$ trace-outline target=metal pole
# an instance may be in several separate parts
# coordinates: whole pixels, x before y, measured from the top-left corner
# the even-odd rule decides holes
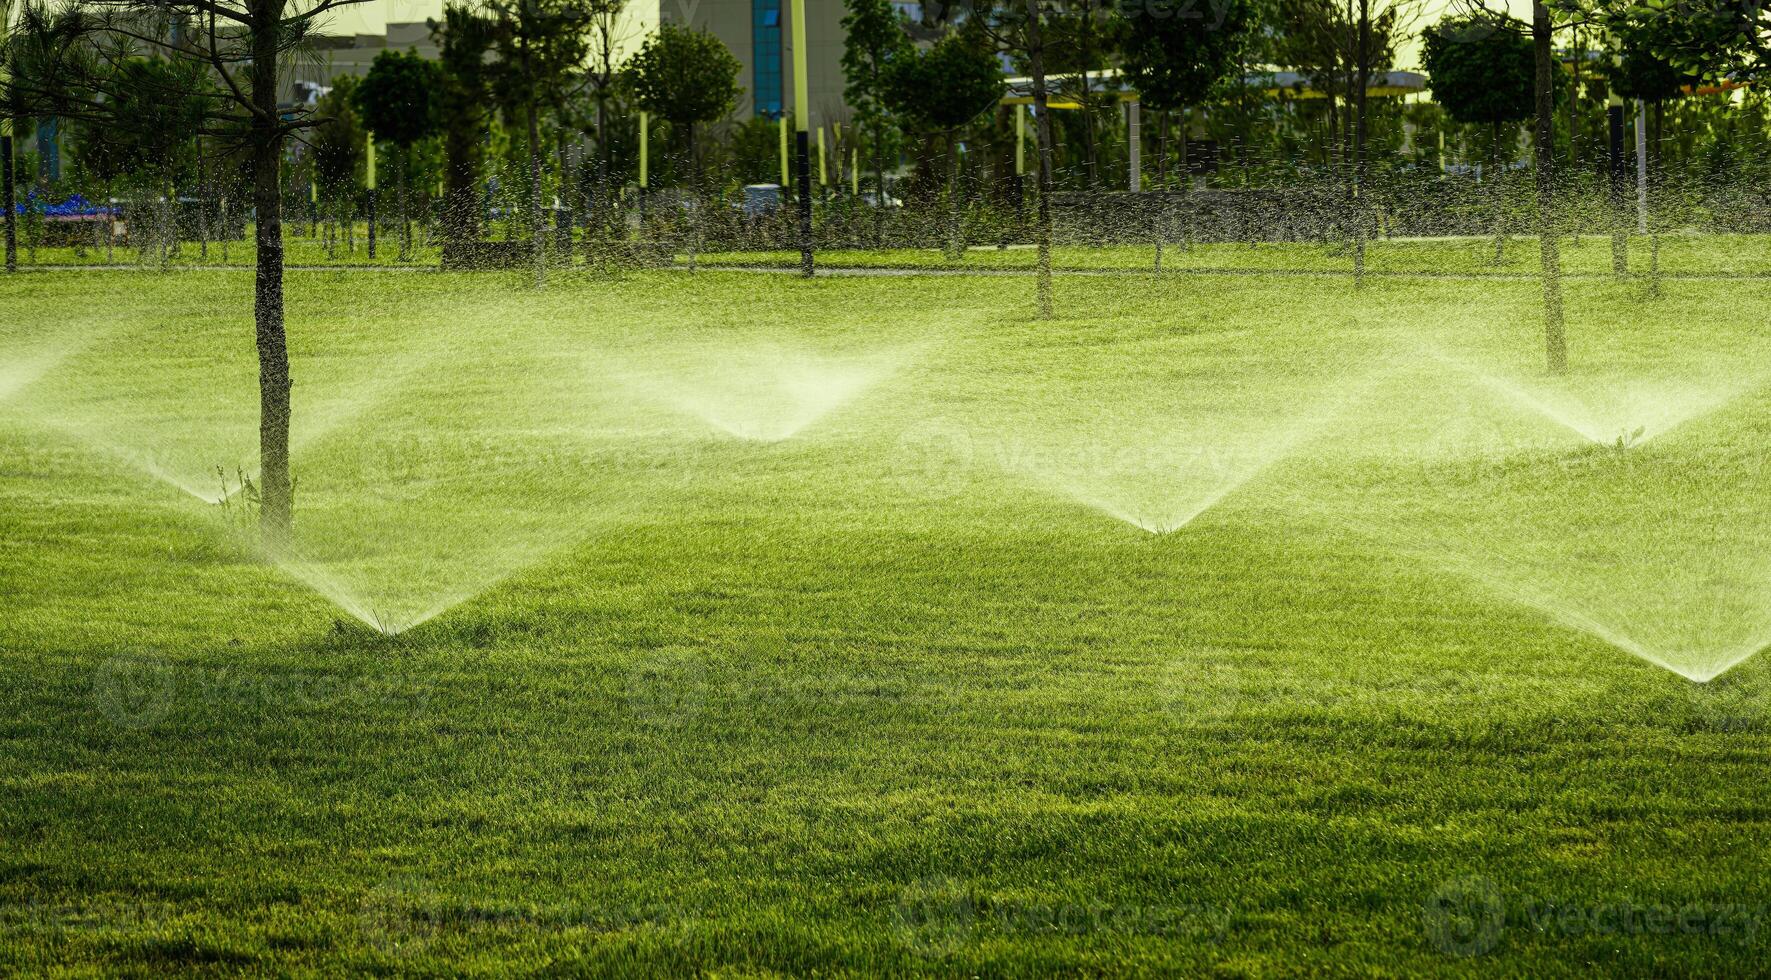
[[[376,153],[374,133],[369,131],[366,135],[366,158],[368,228],[367,251],[368,257],[373,260],[376,256],[377,243],[376,200],[377,194]]]
[[[1135,194],[1141,190],[1141,148],[1140,103],[1132,100],[1128,105],[1128,120],[1129,172],[1128,189]]]
[[[1648,231],[1648,174],[1647,151],[1647,122],[1646,103],[1638,98],[1637,103],[1636,128],[1637,201],[1638,223],[1638,233],[1646,235]]]
[[[1017,106],[1014,112],[1015,120],[1015,171],[1018,178],[1025,174],[1025,116]]]
[[[797,176],[799,183],[799,229],[802,275],[809,277],[815,274],[812,239],[812,202],[810,181],[809,89],[805,12],[805,0],[792,0],[791,5],[794,70],[794,113],[796,126]]]
[[[787,117],[784,112],[778,119],[779,145],[780,183],[784,194],[787,187],[791,186],[789,146]]]

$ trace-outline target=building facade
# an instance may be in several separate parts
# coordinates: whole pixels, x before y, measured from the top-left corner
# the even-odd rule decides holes
[[[733,116],[739,119],[757,117],[776,118],[793,108],[792,0],[630,0],[625,28],[620,32],[621,48],[631,53],[663,21],[712,32],[742,64],[739,83],[743,91]],[[310,53],[302,55],[290,73],[284,96],[287,103],[312,102],[341,75],[364,75],[377,54],[384,50],[412,50],[433,60],[440,54],[425,18],[397,21],[338,21],[320,30]],[[843,98],[843,0],[805,0],[809,107],[814,125],[846,120],[849,113]],[[410,2],[399,9],[407,16],[423,12]],[[425,16],[441,18],[441,2]],[[362,28],[361,32],[343,33],[349,26]]]

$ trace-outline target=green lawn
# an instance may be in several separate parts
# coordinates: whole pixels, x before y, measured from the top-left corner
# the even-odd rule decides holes
[[[1771,287],[1757,281],[1670,281],[1662,298],[1601,278],[1569,283],[1570,376],[1544,377],[1532,281],[1140,276],[1060,278],[1057,321],[1035,321],[1025,277],[798,278],[738,273],[559,274],[539,293],[514,276],[299,272],[287,283],[296,386],[297,540],[290,555],[262,555],[247,527],[257,419],[248,273],[41,272],[0,279],[0,609],[0,973],[960,975],[1717,974],[1758,971],[1771,941],[1764,771],[1771,742],[1771,615],[1771,501],[1763,492],[1771,419]]]
[[[1367,249],[1367,270],[1378,275],[1441,275],[1517,277],[1536,274],[1539,260],[1535,238],[1512,236],[1497,263],[1493,238],[1373,239]],[[1220,273],[1291,272],[1353,273],[1353,254],[1344,243],[1295,242],[1250,244],[1206,243],[1184,248],[1171,243],[1163,249],[1162,270]],[[1676,232],[1659,237],[1659,269],[1670,276],[1771,277],[1771,235],[1704,235]],[[286,223],[286,262],[293,267],[437,267],[441,246],[418,229],[408,258],[400,259],[395,229],[383,230],[374,260],[368,257],[366,225],[359,225],[353,249],[341,238],[330,248],[300,223]],[[959,263],[948,260],[939,248],[821,249],[816,262],[828,268],[901,269],[1032,270],[1037,254],[1027,245],[999,248],[973,245]],[[1054,267],[1069,271],[1152,271],[1156,259],[1154,246],[1114,244],[1098,246],[1064,245],[1054,249]],[[158,253],[144,255],[138,249],[60,248],[21,249],[21,263],[28,266],[158,265]],[[1594,235],[1561,238],[1564,267],[1573,276],[1609,276],[1614,269],[1610,238]],[[251,267],[256,251],[249,240],[227,244],[210,243],[206,256],[197,243],[185,242],[167,264],[177,267]],[[801,260],[798,250],[779,251],[711,251],[695,257],[704,264],[797,268]],[[1631,234],[1628,243],[1629,264],[1636,273],[1646,275],[1652,266],[1651,239]],[[679,242],[678,264],[686,265],[689,257]],[[502,224],[492,230],[495,238],[507,234]]]
[[[1366,269],[1374,274],[1465,275],[1514,277],[1537,274],[1539,259],[1536,238],[1510,236],[1497,263],[1495,242],[1492,238],[1374,239],[1367,246]],[[1303,243],[1209,243],[1183,248],[1171,243],[1162,250],[1163,271],[1228,272],[1298,271],[1352,274],[1354,258],[1347,244]],[[1771,276],[1771,236],[1670,234],[1660,237],[1660,269],[1669,275]],[[819,251],[817,261],[832,267],[920,269],[1032,270],[1037,254],[1026,244],[1007,247],[972,246],[960,262],[952,262],[938,249],[887,248]],[[1053,248],[1053,267],[1072,271],[1154,270],[1155,246],[1117,244],[1100,246],[1063,245]],[[1609,275],[1614,271],[1610,238],[1584,235],[1561,238],[1564,269],[1575,276]],[[698,258],[708,264],[797,267],[801,259],[798,251],[709,253]],[[1645,276],[1652,266],[1652,246],[1649,237],[1631,235],[1627,246],[1631,269]]]

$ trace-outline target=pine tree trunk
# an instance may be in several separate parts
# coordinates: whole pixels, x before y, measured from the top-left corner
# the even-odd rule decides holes
[[[1554,108],[1553,73],[1556,69],[1552,47],[1552,27],[1549,10],[1543,0],[1533,0],[1533,36],[1535,57],[1536,187],[1537,219],[1543,287],[1543,316],[1548,372],[1553,375],[1565,374],[1567,366],[1558,242],[1554,234],[1555,162],[1553,142]]]
[[[532,102],[527,108],[528,162],[530,190],[530,217],[531,243],[536,289],[544,288],[546,277],[546,236],[542,214],[541,159],[539,143],[538,111]]]
[[[1038,316],[1048,319],[1054,315],[1051,248],[1052,242],[1051,196],[1052,192],[1052,155],[1053,137],[1045,72],[1039,8],[1039,0],[1026,0],[1028,14],[1027,43],[1035,110],[1038,114],[1037,137],[1037,177],[1038,199],[1036,231],[1037,261],[1036,286]]]
[[[946,254],[949,262],[960,262],[963,258],[961,203],[959,197],[959,189],[961,166],[957,142],[957,130],[949,130],[947,136],[949,167],[947,186],[948,210],[948,228]]]
[[[278,80],[279,32],[273,28],[281,22],[282,0],[253,0],[252,9],[257,26],[252,35],[251,97],[256,109],[251,134],[256,246],[255,296],[255,338],[260,374],[260,529],[267,546],[278,547],[287,542],[293,523],[293,483],[290,471],[289,437],[292,406],[292,383],[285,330],[283,283],[284,261],[282,233],[280,171],[283,143],[278,106]]]
[[[1369,50],[1371,29],[1369,0],[1360,0],[1357,32],[1356,73],[1356,89],[1354,96],[1355,123],[1352,182],[1353,198],[1352,219],[1354,227],[1354,272],[1356,285],[1363,285],[1366,242],[1365,214],[1366,204],[1366,146],[1368,131],[1368,119],[1367,115],[1370,66]]]

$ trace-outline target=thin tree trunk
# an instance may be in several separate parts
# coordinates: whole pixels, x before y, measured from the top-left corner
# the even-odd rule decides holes
[[[1533,36],[1535,57],[1536,147],[1536,188],[1537,218],[1543,291],[1543,316],[1548,372],[1553,375],[1565,374],[1567,365],[1566,342],[1564,331],[1560,260],[1552,211],[1555,195],[1555,160],[1553,142],[1554,110],[1552,28],[1549,9],[1543,0],[1533,0]]]
[[[278,64],[280,33],[273,27],[281,22],[282,0],[254,0],[252,17],[258,24],[252,36],[251,95],[256,108],[252,134],[256,251],[255,298],[255,329],[260,378],[260,530],[268,547],[281,547],[288,539],[293,523],[293,483],[290,471],[289,442],[292,384],[284,321],[283,266],[280,172],[283,138],[278,107]]]
[[[17,233],[14,141],[11,133],[12,119],[3,119],[5,135],[0,136],[0,186],[0,207],[4,212],[4,268],[9,273],[17,271]]]
[[[1501,164],[1501,142],[1502,124],[1498,121],[1491,121],[1490,190],[1494,211],[1494,222],[1495,252],[1493,264],[1497,266],[1503,264],[1506,239],[1505,202],[1501,175],[1503,171]]]
[[[1365,258],[1365,221],[1366,142],[1368,132],[1367,99],[1370,71],[1370,15],[1369,0],[1359,0],[1359,15],[1357,31],[1356,74],[1354,105],[1356,115],[1353,151],[1353,174],[1354,272],[1356,285],[1363,285]]]
[[[691,211],[691,224],[688,249],[688,268],[691,273],[696,272],[700,242],[701,220],[699,194],[700,182],[700,169],[696,143],[696,124],[691,120],[687,125],[686,139],[691,177],[690,197]]]
[[[530,190],[530,207],[531,243],[536,289],[545,288],[546,272],[546,242],[542,214],[541,160],[539,142],[538,113],[532,102],[527,108],[528,163]]]
[[[1568,162],[1571,174],[1579,167],[1578,145],[1579,141],[1579,112],[1581,77],[1581,71],[1585,53],[1578,27],[1574,31],[1572,82],[1568,102],[1568,127],[1570,139]]]
[[[1659,224],[1651,206],[1646,210],[1650,248],[1649,291],[1651,296],[1659,297],[1662,292],[1659,262],[1660,245]],[[1652,139],[1649,143],[1648,162],[1649,182],[1657,181],[1660,169],[1660,150],[1664,127],[1665,100],[1654,102],[1653,115]],[[1648,198],[1652,204],[1652,192]]]
[[[405,263],[411,259],[412,236],[409,214],[409,163],[410,145],[397,146],[396,157],[398,164],[398,204],[401,235],[400,239],[398,260]]]
[[[1092,102],[1092,84],[1086,70],[1082,73],[1082,85],[1081,104],[1084,123],[1085,157],[1087,186],[1091,190],[1098,189],[1100,182],[1099,173],[1097,123]]]
[[[948,211],[947,258],[952,262],[960,262],[963,258],[961,223],[961,203],[959,197],[959,182],[961,167],[959,152],[957,146],[957,130],[949,130],[947,136],[949,167],[947,194],[948,200]]]
[[[1153,272],[1161,273],[1164,241],[1167,234],[1168,204],[1166,193],[1168,189],[1168,165],[1167,154],[1169,115],[1168,110],[1159,110],[1156,114],[1158,134],[1156,146],[1157,153],[1156,168],[1158,189],[1164,193],[1159,197],[1155,215]]]
[[[1036,285],[1038,316],[1049,319],[1054,315],[1051,248],[1052,242],[1051,196],[1052,192],[1052,131],[1041,34],[1039,0],[1026,0],[1028,16],[1027,30],[1027,44],[1035,110],[1037,114],[1037,185],[1039,194],[1036,230],[1037,262]]]
[[[874,222],[875,247],[883,247],[887,197],[884,179],[885,164],[884,137],[885,127],[883,123],[874,127],[874,156],[875,162],[876,194]]]

